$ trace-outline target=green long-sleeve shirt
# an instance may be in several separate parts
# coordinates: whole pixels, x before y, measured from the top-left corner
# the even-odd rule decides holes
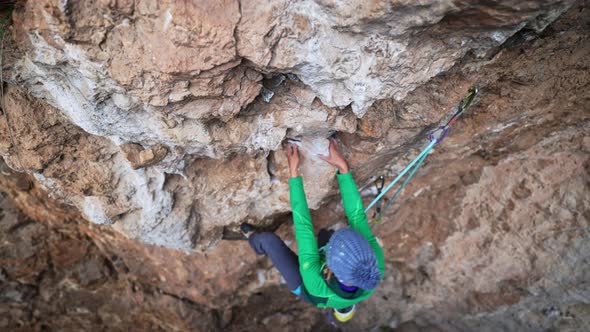
[[[304,296],[319,307],[327,307],[339,309],[346,308],[367,298],[372,294],[374,290],[359,290],[350,297],[345,295],[336,285],[329,285],[324,279],[321,271],[324,260],[320,255],[303,186],[302,177],[289,178],[291,204],[295,229],[295,235],[298,247],[300,270],[303,282],[303,288]],[[365,237],[373,249],[375,253],[379,270],[384,276],[384,259],[382,250],[369,226],[361,198],[351,173],[337,174],[338,181],[343,202],[344,209],[351,228],[356,230]]]

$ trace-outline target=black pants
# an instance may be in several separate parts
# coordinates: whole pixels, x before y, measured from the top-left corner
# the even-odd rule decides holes
[[[294,293],[302,284],[302,279],[299,270],[299,264],[297,255],[275,234],[270,232],[256,232],[249,237],[249,244],[258,255],[265,255],[269,257],[274,265],[278,270],[286,281],[289,288]],[[323,229],[318,233],[318,247],[324,246],[329,240],[334,231]]]

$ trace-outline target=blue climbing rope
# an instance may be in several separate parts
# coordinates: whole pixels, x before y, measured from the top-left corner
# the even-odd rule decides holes
[[[379,212],[378,217],[374,219],[374,223],[379,223],[381,220],[384,214],[389,208],[402,191],[402,190],[407,184],[421,165],[425,159],[428,154],[424,154],[418,161],[411,171],[402,184],[396,191],[392,197],[389,200],[383,209]]]
[[[385,212],[395,200],[424,161],[427,155],[433,150],[434,146],[440,143],[447,136],[450,127],[458,118],[472,103],[476,95],[479,91],[478,87],[475,86],[470,89],[465,97],[460,102],[455,113],[447,123],[430,132],[429,135],[430,142],[412,162],[384,189],[376,197],[368,206],[365,210],[365,214],[405,175],[410,172],[406,178],[394,194],[389,200],[385,207],[379,212],[379,216],[374,220],[377,224],[381,219]]]
[[[417,163],[422,159],[432,150],[437,141],[436,140],[432,140],[429,145],[425,147],[419,155],[405,168],[377,197],[373,200],[365,210],[365,213],[383,197],[407,172]],[[414,170],[412,174],[416,171]],[[402,188],[404,187],[400,187],[400,189]]]

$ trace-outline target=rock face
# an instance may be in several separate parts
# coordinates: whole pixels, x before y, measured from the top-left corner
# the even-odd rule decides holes
[[[246,220],[263,221],[289,212],[284,159],[276,154],[286,137],[300,137],[309,153],[303,167],[311,206],[317,209],[330,190],[332,170],[314,155],[325,150],[328,132],[358,133],[358,121],[375,101],[399,101],[417,87],[450,68],[468,53],[485,56],[519,30],[539,31],[568,7],[572,1],[504,1],[498,4],[427,1],[416,4],[412,2],[359,1],[342,4],[330,1],[227,1],[198,4],[188,1],[65,1],[21,1],[14,10],[5,77],[20,88],[9,88],[5,100],[13,111],[13,132],[26,144],[4,145],[2,153],[13,168],[33,173],[46,188],[80,210],[91,223],[110,224],[125,235],[149,243],[185,250],[209,248],[219,240],[224,226],[234,226]],[[414,117],[405,126],[417,127],[436,123],[446,112],[435,106],[435,113],[409,109],[405,112]],[[34,122],[43,123],[35,131],[18,127]],[[381,141],[389,145],[400,145],[402,136]],[[86,174],[77,173],[77,168],[87,166]],[[40,105],[30,97],[42,99],[47,105]],[[60,123],[50,128],[42,128],[50,123]]]
[[[216,329],[210,312],[203,312],[201,308],[189,302],[182,302],[173,297],[141,284],[117,273],[110,260],[103,256],[94,243],[81,235],[80,230],[75,227],[60,227],[59,231],[40,223],[35,222],[16,211],[7,199],[2,197],[0,208],[2,219],[0,226],[0,260],[2,264],[0,294],[0,326],[6,331],[57,330],[96,330],[105,328],[111,330],[195,330],[210,331]]]
[[[316,227],[330,226],[344,217],[330,168],[316,156],[326,150],[326,137],[334,131],[368,202],[374,197],[373,179],[379,174],[391,179],[427,142],[427,131],[446,119],[471,85],[480,85],[478,100],[437,147],[375,230],[384,244],[388,274],[374,296],[360,306],[356,319],[341,329],[353,331],[381,328],[459,330],[584,330],[589,323],[590,187],[589,181],[590,17],[587,1],[578,2],[554,23],[548,25],[573,4],[569,2],[401,2],[267,1],[216,2],[195,5],[187,1],[102,1],[86,2],[28,1],[17,4],[4,52],[4,89],[0,144],[3,159],[0,185],[24,212],[43,223],[3,221],[2,274],[2,307],[10,318],[1,327],[41,330],[44,318],[74,307],[83,323],[48,321],[49,329],[105,329],[129,326],[138,320],[158,322],[158,307],[174,307],[161,325],[140,325],[153,330],[318,330],[330,328],[320,312],[288,296],[279,277],[264,258],[257,259],[245,242],[219,240],[231,236],[233,227],[246,220],[272,228],[291,243],[286,163],[280,144],[287,138],[300,138],[306,191]],[[90,302],[118,308],[116,302],[99,294],[121,293],[122,307],[135,307],[139,298],[149,300],[125,319],[112,311],[90,324],[100,310]],[[50,305],[39,284],[64,296],[53,312],[43,308]],[[93,301],[76,303],[76,289]],[[68,240],[58,243],[59,230],[68,229]],[[42,245],[30,239],[51,233]],[[53,259],[71,262],[50,266]],[[36,255],[50,260],[31,260]]]

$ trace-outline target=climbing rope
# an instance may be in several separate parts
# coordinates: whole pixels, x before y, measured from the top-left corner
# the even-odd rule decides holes
[[[384,214],[393,203],[397,197],[398,197],[402,190],[413,176],[417,170],[421,165],[425,159],[428,154],[428,152],[421,157],[411,171],[402,184],[396,191],[392,197],[389,200],[383,209],[378,212],[379,213],[377,217],[373,219],[375,224],[381,222],[382,218]]]
[[[466,96],[460,102],[454,115],[448,120],[446,124],[439,127],[429,133],[429,138],[430,142],[415,159],[411,161],[409,165],[401,171],[399,175],[383,190],[378,190],[378,195],[368,206],[365,210],[365,213],[369,211],[373,206],[377,205],[376,213],[374,215],[378,214],[377,218],[374,218],[374,223],[379,223],[387,210],[393,203],[424,161],[426,157],[433,149],[435,145],[440,144],[449,132],[450,127],[464,112],[472,103],[479,90],[477,86],[470,88]],[[380,200],[405,174],[409,174],[382,210],[380,207],[381,203]]]

